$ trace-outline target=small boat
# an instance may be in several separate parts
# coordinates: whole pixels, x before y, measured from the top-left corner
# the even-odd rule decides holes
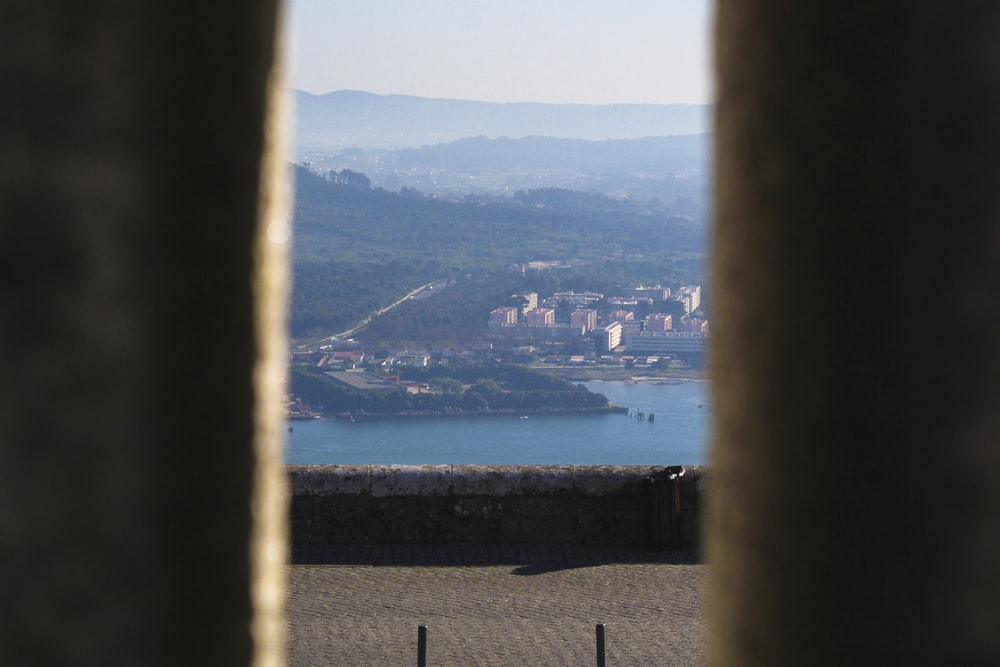
[[[528,419],[528,417],[527,415],[523,415],[519,418],[523,420]]]

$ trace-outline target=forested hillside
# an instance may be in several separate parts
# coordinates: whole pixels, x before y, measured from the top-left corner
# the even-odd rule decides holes
[[[624,284],[640,282],[674,284],[699,280],[704,271],[705,221],[677,215],[661,204],[624,202],[597,195],[554,189],[530,190],[508,199],[469,198],[463,201],[442,201],[412,191],[394,192],[371,188],[365,176],[349,172],[323,177],[300,166],[295,168],[296,189],[291,330],[293,338],[327,335],[350,327],[375,309],[386,306],[421,284],[449,278],[457,282],[418,307],[401,307],[373,325],[372,332],[418,310],[427,336],[460,329],[483,330],[489,310],[513,291],[532,288],[534,282],[558,289],[603,289],[610,292]],[[576,260],[571,268],[524,275],[507,271],[512,264],[539,260]]]

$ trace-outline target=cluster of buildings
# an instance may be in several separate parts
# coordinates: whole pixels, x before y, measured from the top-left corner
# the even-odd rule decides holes
[[[437,348],[372,348],[352,339],[328,339],[318,344],[305,346],[293,352],[298,363],[308,363],[330,372],[363,370],[376,368],[385,374],[404,366],[424,367],[439,361],[496,359],[506,354],[521,358],[537,355],[570,363],[577,358],[583,363],[639,363],[645,360],[681,359],[696,364],[702,362],[708,343],[709,321],[692,314],[701,309],[701,286],[684,286],[675,292],[660,286],[631,288],[611,298],[596,292],[558,292],[542,300],[537,293],[512,295],[511,305],[496,308],[489,314],[489,330],[500,335],[474,341],[454,341]]]
[[[625,351],[649,354],[700,354],[704,349],[709,329],[708,321],[691,315],[701,307],[701,285],[682,286],[675,294],[670,289],[658,285],[654,287],[639,286],[622,295],[606,298],[603,294],[592,292],[558,292],[540,302],[538,294],[533,292],[513,296],[521,305],[499,307],[490,312],[489,328],[516,336],[531,337],[543,336],[551,340],[567,340],[590,336],[597,353],[613,352],[623,345]],[[672,314],[657,308],[668,301],[678,302],[683,315],[677,324]],[[557,321],[557,311],[571,308],[567,321]],[[637,318],[639,311],[647,314]]]
[[[469,346],[457,345],[449,345],[432,349],[390,348],[376,356],[360,343],[352,339],[328,342],[315,349],[304,349],[294,353],[300,357],[299,361],[308,360],[308,364],[331,371],[350,371],[375,367],[386,371],[393,368],[404,367],[425,367],[431,364],[432,360],[475,360],[491,356],[494,350],[492,342],[487,342]]]

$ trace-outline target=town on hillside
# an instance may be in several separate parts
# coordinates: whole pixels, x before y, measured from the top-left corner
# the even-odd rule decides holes
[[[675,291],[660,285],[631,287],[612,297],[594,292],[558,292],[541,298],[537,292],[515,294],[489,313],[485,336],[479,340],[427,348],[371,346],[345,336],[327,338],[317,345],[300,347],[292,357],[292,389],[296,395],[290,399],[289,417],[312,418],[310,404],[352,418],[371,413],[435,414],[502,409],[523,411],[530,407],[545,409],[606,409],[606,402],[576,392],[572,384],[549,384],[530,369],[566,369],[571,374],[589,368],[604,370],[618,367],[632,372],[648,370],[699,369],[704,364],[710,328],[701,303],[701,285],[687,285]],[[525,367],[524,372],[511,372],[511,366]],[[544,390],[528,395],[525,389]]]
[[[571,355],[570,361],[621,363],[635,362],[638,355],[646,364],[653,355],[655,361],[677,359],[693,365],[702,364],[710,324],[705,318],[693,316],[701,309],[701,285],[683,286],[673,294],[669,288],[658,285],[651,287],[637,286],[625,294],[606,298],[603,294],[592,292],[558,292],[540,301],[537,293],[531,292],[512,296],[519,304],[499,307],[490,312],[489,325],[491,330],[513,339],[581,342],[590,341],[593,349],[581,355]],[[665,312],[664,304],[679,304],[681,312],[676,328],[673,312]]]

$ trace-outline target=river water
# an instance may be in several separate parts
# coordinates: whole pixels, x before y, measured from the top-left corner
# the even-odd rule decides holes
[[[620,414],[574,415],[532,415],[527,419],[511,416],[418,418],[351,423],[332,419],[289,422],[286,462],[293,464],[424,464],[701,465],[706,463],[710,415],[708,383],[696,381],[660,382],[619,382],[597,381],[583,383],[593,391],[603,393],[613,402],[628,406],[631,412],[655,413],[655,423]]]

